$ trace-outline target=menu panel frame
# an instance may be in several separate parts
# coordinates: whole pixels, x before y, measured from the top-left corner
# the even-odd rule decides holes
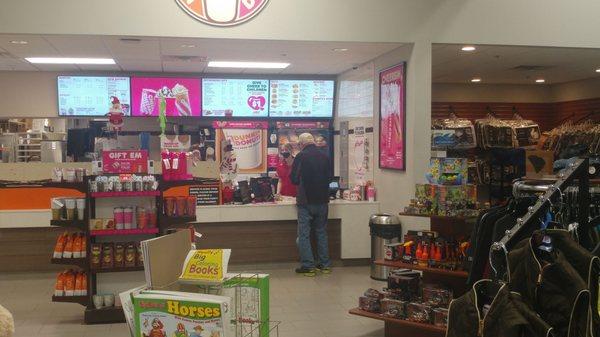
[[[269,117],[269,106],[268,101],[270,93],[270,79],[266,78],[241,78],[219,77],[204,77],[201,79],[202,97],[202,102],[201,117],[206,118],[237,119],[265,119]],[[211,89],[207,89],[205,82],[209,81],[243,81],[247,82],[251,81],[258,82],[266,82],[266,90],[264,94],[264,100],[260,100],[260,95],[252,95],[247,98],[245,103],[242,98],[239,98],[240,102],[237,102],[240,106],[253,104],[257,104],[257,108],[262,104],[262,110],[260,114],[252,115],[235,115],[235,112],[228,106],[221,115],[221,110],[211,109],[210,110],[206,108],[211,100],[211,98],[205,96],[210,94]],[[216,111],[219,111],[219,114],[208,114],[208,112]],[[231,110],[231,115],[227,115],[227,111]],[[238,88],[238,92],[242,89]],[[222,92],[220,96],[223,96]]]
[[[79,75],[58,75],[56,78],[57,113],[58,117],[103,117],[108,115],[111,105],[110,96],[117,96],[124,107],[128,111],[124,111],[124,116],[127,117],[131,116],[131,76],[121,76],[117,75],[111,76]],[[105,107],[105,112],[96,114],[61,114],[61,78],[99,78],[103,79],[116,78],[121,79],[126,82],[128,87],[126,91],[128,97],[124,99],[116,94],[110,94],[107,89]]]
[[[269,96],[269,117],[281,119],[330,119],[334,118],[335,103],[336,99],[337,84],[334,79],[306,78],[282,78],[278,79],[271,79],[269,87],[270,91]],[[314,115],[315,84],[318,82],[327,82],[331,84],[331,102],[326,115]],[[288,90],[292,90],[289,97],[283,97],[283,104],[290,105],[289,109],[293,109],[295,105],[297,110],[293,111],[281,111],[276,114],[272,113],[275,109],[272,106],[281,104],[281,99],[279,92],[282,88],[279,87],[280,84],[284,84],[284,94]],[[305,100],[306,104],[311,104],[304,107],[310,110],[301,111],[302,101],[302,95],[312,95],[311,101]],[[310,86],[309,92],[302,92],[301,85]],[[285,88],[286,84],[290,84],[290,88]],[[277,84],[277,88],[272,87]],[[285,101],[290,99],[291,102]],[[292,85],[291,83],[297,82]],[[328,100],[329,98],[324,98]]]

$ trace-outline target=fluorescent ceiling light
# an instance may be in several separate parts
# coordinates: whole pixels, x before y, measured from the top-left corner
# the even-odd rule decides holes
[[[184,48],[194,48],[197,46],[193,44],[182,44],[181,47]]]
[[[30,58],[25,58],[28,62],[36,64],[77,64],[100,65],[110,65],[115,64],[114,59],[108,58],[80,58],[58,57],[28,57]]]
[[[538,83],[545,83],[545,79],[536,79],[535,82]]]
[[[481,82],[481,78],[474,78],[470,80],[472,81],[470,82],[476,83]]]
[[[250,68],[273,69],[283,69],[289,67],[290,63],[265,62],[247,62],[225,61],[211,61],[208,63],[208,67],[219,68]]]
[[[464,46],[460,49],[463,51],[469,52],[471,51],[475,51],[476,49],[476,47],[474,46]]]
[[[28,44],[28,41],[22,40],[10,40],[12,41],[8,41],[12,44],[24,45]]]
[[[339,52],[343,52],[348,51],[348,48],[335,48],[331,50],[334,50],[332,51]]]

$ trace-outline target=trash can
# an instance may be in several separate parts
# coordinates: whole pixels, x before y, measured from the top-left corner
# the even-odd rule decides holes
[[[402,234],[401,222],[397,216],[388,214],[375,214],[370,217],[369,228],[370,226],[371,244],[371,278],[377,280],[383,281],[387,280],[388,275],[391,268],[374,264],[374,260],[382,260],[385,256],[385,245],[400,242],[400,238]]]

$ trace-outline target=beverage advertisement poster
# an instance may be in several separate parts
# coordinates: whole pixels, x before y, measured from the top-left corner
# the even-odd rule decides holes
[[[111,150],[102,152],[102,163],[103,173],[115,174],[128,173],[148,173],[148,152],[145,150]]]
[[[405,81],[406,63],[402,63],[382,71],[379,76],[380,88],[380,126],[379,167],[386,169],[406,170],[405,155],[405,122],[406,118],[405,111],[405,100],[406,94]]]
[[[202,80],[202,116],[207,117],[268,117],[269,112],[269,108],[267,100],[269,91],[269,80],[237,79],[222,79],[206,78]]]
[[[232,122],[219,122],[213,123],[216,129],[217,147],[218,151],[217,158],[218,162],[223,163],[226,158],[229,162],[234,161],[237,168],[237,173],[244,174],[266,173],[267,169],[267,131],[268,123],[264,122]]]
[[[368,181],[374,181],[372,166],[373,167],[372,151],[374,142],[373,136],[373,121],[369,118],[354,118],[349,121],[348,150],[348,168],[349,174],[348,181],[351,186],[363,185]]]
[[[195,116],[199,117],[201,114],[201,94],[200,79],[188,78],[169,78],[147,77],[132,77],[131,81],[132,103],[132,116],[139,116],[143,117],[152,116],[158,116],[161,104],[164,104],[166,117],[180,117]]]

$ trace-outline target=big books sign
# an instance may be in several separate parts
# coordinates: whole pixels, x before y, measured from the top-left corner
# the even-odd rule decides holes
[[[103,173],[114,174],[141,173],[148,173],[148,152],[145,150],[111,150],[111,151],[102,151],[102,167]]]
[[[194,18],[206,24],[214,26],[232,26],[241,24],[249,20],[261,12],[269,1],[267,0],[176,0],[177,4],[187,13]]]

